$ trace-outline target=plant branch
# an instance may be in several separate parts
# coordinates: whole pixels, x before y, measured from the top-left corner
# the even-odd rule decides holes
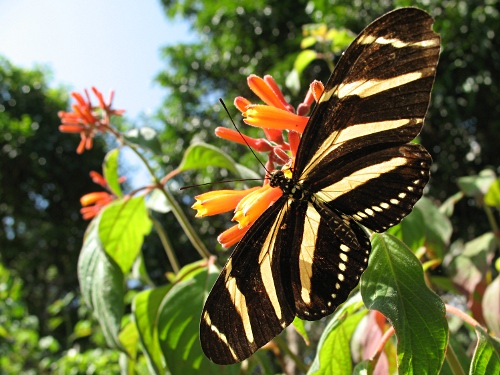
[[[280,348],[283,351],[294,361],[300,371],[306,374],[308,370],[308,366],[294,353],[290,350],[284,341],[280,336],[277,336],[273,339]]]
[[[180,268],[177,258],[176,258],[174,250],[170,241],[163,227],[159,221],[154,217],[151,213],[149,216],[152,221],[156,231],[157,232],[165,251],[171,265],[174,273],[176,274],[179,272]]]
[[[207,259],[210,255],[210,254],[192,226],[189,222],[181,207],[166,187],[155,175],[154,171],[147,160],[137,148],[137,146],[129,142],[125,139],[123,139],[123,143],[130,147],[133,152],[139,157],[148,170],[157,188],[161,190],[171,208],[174,215],[184,231],[187,237],[203,259]]]

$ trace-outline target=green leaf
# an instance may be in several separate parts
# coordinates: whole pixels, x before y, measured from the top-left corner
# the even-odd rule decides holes
[[[208,292],[218,276],[218,270],[214,267],[199,272],[193,277],[175,284],[164,298],[159,310],[158,326],[160,345],[169,370],[173,375],[208,374],[220,375],[221,371],[225,374],[239,374],[240,365],[222,366],[217,365],[208,360],[202,351],[199,336],[199,325],[202,308]]]
[[[301,335],[307,345],[311,344],[306,330],[304,325],[304,321],[301,319],[297,317],[295,317],[292,323],[297,332]]]
[[[299,93],[301,86],[299,73],[294,69],[293,68],[287,76],[285,81],[285,85],[295,96]]]
[[[490,186],[484,198],[484,202],[489,206],[500,207],[500,179],[496,179]]]
[[[415,206],[415,208],[421,212],[424,218],[426,243],[427,248],[434,253],[434,257],[442,259],[448,247],[453,229],[449,218],[442,213],[438,208],[430,199],[424,197],[419,200]]]
[[[500,274],[488,285],[484,293],[482,303],[482,308],[485,321],[489,329],[498,337],[500,337]]]
[[[317,38],[314,36],[307,36],[301,40],[300,47],[301,49],[305,49],[311,47],[315,45],[317,41]]]
[[[307,374],[343,374],[350,375],[352,371],[352,363],[350,347],[350,342],[352,335],[360,320],[369,311],[365,310],[356,312],[362,305],[361,299],[359,293],[352,297],[337,310],[331,319],[323,332],[318,345],[316,356]]]
[[[458,178],[457,182],[459,187],[463,191],[465,195],[469,197],[478,198],[484,196],[493,182],[495,181],[495,175],[494,171],[489,169],[485,169],[476,176],[467,176]]]
[[[477,326],[475,327],[478,338],[478,342],[474,354],[470,370],[470,374],[479,375],[500,374],[500,341],[497,339],[488,335],[481,327]]]
[[[150,127],[145,126],[138,129],[132,129],[125,134],[125,139],[143,148],[148,149],[158,156],[162,155],[162,149],[161,144],[158,138],[156,130]]]
[[[243,179],[257,179],[256,183],[254,184],[261,184],[263,180],[263,176],[259,174],[253,170],[241,164],[237,163],[235,163],[236,168],[238,171],[238,175]]]
[[[123,197],[119,181],[118,170],[118,161],[120,149],[116,148],[107,153],[104,160],[103,167],[103,174],[106,181],[110,190],[118,197]]]
[[[129,272],[142,246],[145,237],[151,230],[152,224],[149,218],[143,196],[140,196],[114,202],[106,207],[102,212],[99,227],[99,235],[103,246],[106,252],[120,267],[124,274]]]
[[[119,266],[110,258],[106,254],[102,246],[98,233],[99,220],[101,216],[100,215],[90,223],[85,236],[83,245],[78,262],[78,278],[83,297],[88,306],[92,309],[102,329],[107,343],[110,347],[122,350],[118,338],[124,307],[124,297],[125,293],[124,282],[124,278]]]
[[[304,70],[310,63],[316,59],[317,59],[318,53],[313,50],[308,49],[301,51],[297,56],[296,60],[295,60],[293,68],[298,74],[300,76]]]
[[[443,202],[439,208],[439,211],[445,215],[445,216],[450,217],[453,215],[455,204],[464,197],[464,193],[461,191],[459,191],[448,198]]]
[[[369,375],[373,374],[374,369],[374,365],[373,361],[369,360],[365,360],[357,364],[353,370],[353,375]]]
[[[138,337],[139,339],[137,327],[133,321],[129,321],[122,330],[119,334],[119,339],[122,346],[130,359],[135,360],[137,356],[138,346]]]
[[[149,196],[146,202],[146,207],[157,212],[163,213],[167,213],[171,211],[172,209],[171,205],[168,202],[166,198],[164,193],[159,189],[155,189]]]
[[[328,39],[332,40],[331,47],[331,51],[335,53],[341,52],[346,49],[349,44],[354,40],[355,36],[350,31],[343,29],[330,29],[327,35]]]
[[[132,302],[132,315],[138,330],[139,338],[144,349],[144,353],[147,360],[150,373],[160,375],[166,373],[167,369],[163,359],[159,342],[157,325],[158,315],[158,311],[162,301],[167,292],[171,289],[172,285],[167,285],[147,290],[137,294]]]
[[[492,232],[488,232],[468,242],[463,246],[454,246],[453,254],[458,254],[454,257],[446,258],[444,264],[447,268],[451,278],[456,284],[461,286],[470,293],[474,292],[477,285],[483,278],[483,275],[489,270],[490,264],[496,248],[494,235]]]
[[[378,310],[388,318],[394,327],[398,340],[398,363],[399,373],[406,374],[438,374],[443,362],[448,339],[448,326],[445,317],[445,308],[443,302],[426,285],[423,275],[422,267],[415,255],[401,242],[396,238],[387,234],[375,234],[372,238],[372,244],[373,248],[368,267],[361,278],[361,292],[365,305],[370,309]]]
[[[424,245],[426,237],[425,234],[425,223],[424,216],[421,210],[416,206],[411,213],[399,224],[389,229],[387,233],[391,234],[403,241],[407,246],[415,252]]]
[[[239,172],[233,159],[228,155],[217,147],[203,143],[194,143],[189,146],[185,152],[182,160],[177,170],[184,171],[194,169],[200,169],[212,166],[213,167],[225,168],[239,176]]]

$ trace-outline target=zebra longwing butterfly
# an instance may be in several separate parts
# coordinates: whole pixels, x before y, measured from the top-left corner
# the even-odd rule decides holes
[[[202,348],[209,359],[220,364],[233,364],[247,358],[281,332],[297,316],[302,319],[317,320],[330,314],[346,299],[367,266],[371,245],[363,226],[377,232],[381,232],[398,223],[409,213],[422,194],[429,177],[431,157],[422,146],[410,142],[420,133],[428,106],[440,50],[440,38],[432,29],[433,19],[424,11],[414,8],[403,8],[385,14],[365,28],[343,54],[327,83],[323,94],[312,113],[300,143],[291,179],[279,171],[271,173],[271,185],[280,187],[284,193],[252,226],[236,247],[208,296],[201,318],[200,333]]]

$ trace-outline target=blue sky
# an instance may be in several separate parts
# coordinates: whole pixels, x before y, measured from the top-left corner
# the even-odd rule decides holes
[[[95,86],[107,95],[110,89],[115,89],[115,107],[126,109],[129,116],[133,118],[142,112],[147,113],[159,106],[167,91],[153,83],[153,78],[166,64],[160,60],[160,47],[183,41],[191,41],[195,39],[189,32],[187,24],[179,21],[175,22],[167,20],[158,0],[0,0],[0,54],[9,59],[13,64],[30,69],[36,63],[48,65],[53,71],[52,87],[63,83],[78,91]]]

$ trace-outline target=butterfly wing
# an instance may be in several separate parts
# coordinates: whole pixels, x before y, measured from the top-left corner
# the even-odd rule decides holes
[[[295,164],[294,176],[333,208],[352,216],[371,230],[381,231],[398,222],[411,211],[412,207],[422,194],[423,189],[429,178],[430,156],[422,146],[407,144],[420,132],[427,109],[439,54],[440,43],[439,36],[432,31],[433,19],[424,11],[414,8],[403,8],[386,14],[369,25],[352,43],[339,61],[325,88],[323,95],[314,110],[302,138]]]
[[[290,278],[293,292],[296,313],[299,318],[309,320],[317,320],[332,313],[338,306],[346,300],[352,290],[358,283],[361,275],[366,268],[371,247],[369,240],[364,230],[350,218],[336,212],[319,201],[296,200],[290,203],[291,211],[296,213],[288,222],[293,227],[294,239],[291,243],[292,249],[291,256],[287,263],[291,273]]]
[[[271,340],[293,321],[295,314],[293,304],[293,293],[291,289],[289,265],[281,262],[290,258],[290,242],[293,237],[289,232],[288,220],[292,216],[287,201],[283,196],[257,220],[238,244],[212,289],[203,309],[200,326],[200,337],[203,350],[209,359],[220,364],[229,364],[239,362],[247,358],[259,348]]]

